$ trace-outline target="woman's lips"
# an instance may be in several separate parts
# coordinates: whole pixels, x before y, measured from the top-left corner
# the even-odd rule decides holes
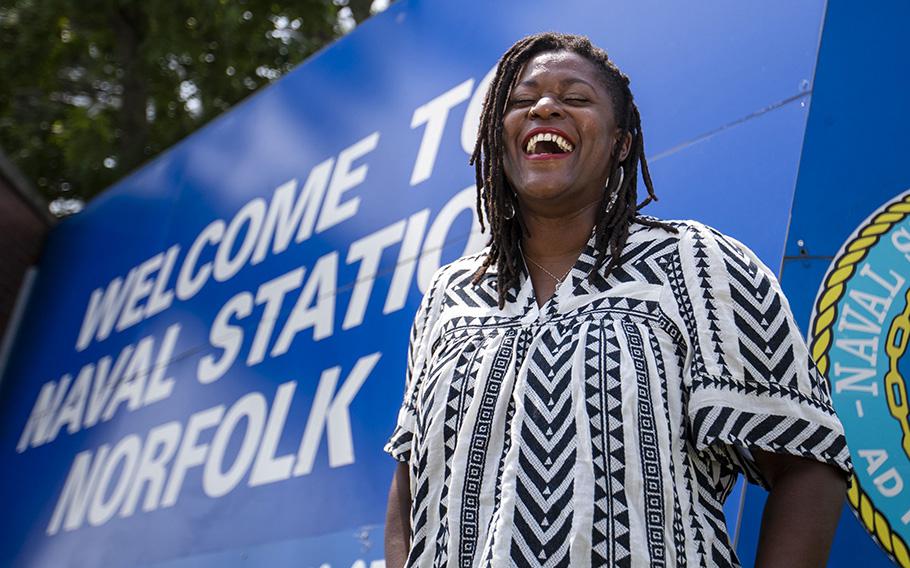
[[[524,140],[522,147],[524,156],[531,160],[548,160],[564,158],[575,151],[575,145],[564,131],[553,127],[539,127],[530,131]]]
[[[548,153],[526,154],[523,153],[524,158],[530,160],[536,161],[547,160],[555,160],[567,158],[572,154],[570,153]]]
[[[525,137],[522,142],[522,148],[526,148],[531,139],[540,134],[554,134],[560,136],[567,143],[574,148],[575,143],[569,136],[569,135],[562,130],[552,127],[538,127],[531,130]]]

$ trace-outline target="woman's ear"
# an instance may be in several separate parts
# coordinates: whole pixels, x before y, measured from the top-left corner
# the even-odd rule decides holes
[[[619,153],[619,160],[620,162],[624,161],[627,157],[629,153],[631,146],[632,136],[630,132],[619,130],[618,133],[618,139],[617,144],[620,144]]]

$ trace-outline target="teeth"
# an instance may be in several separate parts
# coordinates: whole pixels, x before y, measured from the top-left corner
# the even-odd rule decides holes
[[[539,133],[532,137],[528,142],[526,148],[526,152],[530,154],[534,153],[537,143],[543,141],[549,141],[554,142],[565,152],[571,152],[574,150],[574,146],[561,136],[554,133]]]

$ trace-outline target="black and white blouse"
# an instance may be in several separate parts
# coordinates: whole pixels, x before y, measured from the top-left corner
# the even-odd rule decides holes
[[[527,271],[503,310],[498,309],[493,270],[476,286],[470,282],[485,253],[461,259],[439,270],[417,313],[411,336],[405,397],[387,452],[409,466],[412,498],[409,566],[434,567],[740,566],[727,534],[722,505],[740,472],[754,483],[765,484],[751,456],[751,449],[805,456],[850,472],[851,463],[842,428],[831,405],[827,381],[816,369],[774,274],[743,244],[695,221],[668,221],[679,229],[679,234],[634,224],[619,267],[608,278],[586,279],[593,262],[593,238],[553,297],[539,308]]]

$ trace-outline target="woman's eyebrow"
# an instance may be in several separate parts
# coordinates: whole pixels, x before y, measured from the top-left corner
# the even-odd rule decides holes
[[[590,82],[578,77],[571,77],[560,80],[560,86],[566,87],[573,84],[580,83],[586,85],[592,89],[596,89]],[[527,79],[518,83],[515,87],[536,87],[539,85],[538,81],[532,78],[533,79]]]

